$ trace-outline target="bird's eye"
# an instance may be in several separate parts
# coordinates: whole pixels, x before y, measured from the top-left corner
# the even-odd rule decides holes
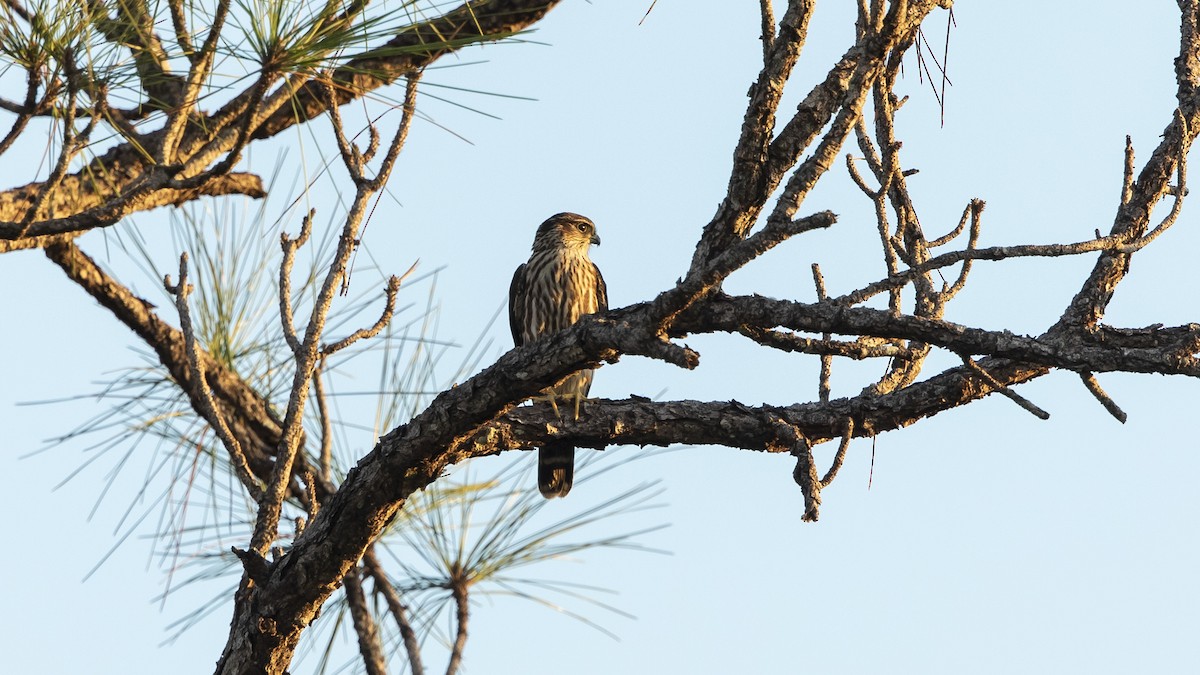
[[[578,223],[578,229],[582,232],[587,232],[591,230],[591,226],[586,223]]]

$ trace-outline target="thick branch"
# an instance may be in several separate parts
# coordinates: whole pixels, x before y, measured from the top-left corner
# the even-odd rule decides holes
[[[343,104],[376,89],[390,84],[402,77],[419,71],[442,56],[481,41],[497,40],[517,34],[541,20],[561,0],[485,0],[465,3],[437,18],[408,27],[381,47],[350,59],[334,71],[333,84],[338,104]],[[311,82],[299,90],[290,104],[262,123],[254,133],[254,138],[270,137],[290,127],[321,115],[329,108],[321,83]]]
[[[34,222],[24,238],[14,241],[21,231],[8,225],[20,220],[40,191],[41,182],[0,193],[0,253],[62,243],[87,230],[111,225],[130,213],[168,204],[177,205],[204,195],[241,193],[263,196],[261,183],[232,189],[227,176],[213,176],[185,185],[186,189],[174,189],[162,175],[151,182],[151,189],[131,200],[127,195],[138,181],[146,181],[154,164],[143,148],[176,146],[198,152],[201,145],[208,144],[196,162],[207,166],[214,154],[231,150],[241,135],[229,124],[256,110],[249,100],[256,88],[252,87],[212,114],[183,128],[183,139],[174,141],[178,126],[142,136],[138,145],[130,142],[117,146],[76,173],[65,176],[47,204],[47,220]],[[524,30],[542,18],[560,0],[493,0],[464,4],[442,16],[410,26],[380,48],[349,59],[334,71],[335,92],[339,103],[358,98],[401,77],[415,73],[442,56],[481,41],[503,38]],[[321,114],[329,105],[319,90],[324,86],[310,81],[266,108],[274,112],[257,123],[253,138],[266,138]],[[215,129],[225,130],[218,145],[207,142]]]
[[[65,177],[49,195],[45,208],[52,214],[71,213],[35,222],[23,229],[18,210],[32,205],[44,184],[35,183],[0,193],[0,253],[68,243],[84,231],[114,224],[132,213],[170,205],[178,206],[203,196],[224,196],[237,194],[258,198],[267,196],[260,177],[250,173],[233,173],[210,180],[189,189],[159,187],[140,193],[134,198],[118,198],[103,204],[100,198],[109,193],[99,191],[93,177],[83,182],[78,175]],[[106,164],[93,162],[92,169],[102,169],[118,177],[124,168],[121,163]]]

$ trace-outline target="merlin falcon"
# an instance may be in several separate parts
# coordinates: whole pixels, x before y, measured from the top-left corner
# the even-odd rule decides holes
[[[514,342],[518,347],[533,341],[542,335],[551,334],[569,327],[585,315],[605,311],[608,307],[605,282],[599,270],[589,257],[589,246],[601,244],[594,223],[586,217],[572,213],[559,213],[546,220],[537,229],[530,258],[515,271],[509,291],[509,319]],[[570,443],[552,442],[539,449],[538,470],[538,489],[545,498],[565,497],[572,487],[575,449]],[[587,397],[593,378],[593,369],[576,372],[562,382],[542,392],[558,413],[557,399],[572,402],[577,420],[581,401]]]

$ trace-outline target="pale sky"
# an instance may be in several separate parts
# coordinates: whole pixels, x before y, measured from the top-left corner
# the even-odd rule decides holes
[[[465,667],[473,673],[1069,673],[1192,672],[1200,660],[1200,547],[1196,544],[1198,444],[1188,426],[1200,386],[1177,377],[1100,375],[1101,384],[1130,415],[1124,426],[1112,419],[1071,374],[1053,374],[1017,390],[1052,414],[1042,422],[999,395],[854,445],[837,482],[825,491],[819,523],[802,523],[803,501],[788,457],[721,448],[685,448],[632,462],[552,505],[567,514],[645,480],[661,480],[663,508],[630,519],[633,527],[671,525],[640,540],[670,555],[618,551],[588,554],[529,573],[614,589],[604,600],[637,619],[570,604],[620,637],[618,641],[543,607],[509,598],[479,599],[473,614]],[[419,121],[365,239],[372,258],[389,273],[438,269],[439,335],[468,347],[484,329],[493,340],[485,364],[511,346],[506,325],[488,325],[541,219],[567,209],[592,217],[605,243],[593,251],[615,307],[648,299],[684,273],[700,230],[722,199],[748,89],[761,59],[757,2],[660,0],[641,26],[649,1],[569,2],[552,12],[526,43],[470,48],[427,75],[427,82],[508,97],[430,86],[419,107],[434,123]],[[93,392],[107,372],[139,363],[133,337],[35,251],[0,258],[0,418],[6,422],[0,506],[9,516],[0,669],[13,673],[208,673],[224,645],[231,609],[224,607],[169,646],[165,627],[233,581],[183,589],[159,605],[166,573],[146,536],[156,525],[152,514],[86,582],[82,580],[129,527],[121,520],[155,458],[134,452],[102,505],[88,517],[122,451],[108,453],[63,487],[51,489],[91,457],[78,442],[20,459],[104,408],[93,400],[29,407],[16,404]],[[969,198],[986,199],[983,245],[1078,241],[1110,226],[1118,203],[1125,136],[1131,134],[1141,166],[1171,118],[1179,21],[1175,2],[959,2],[951,42],[944,127],[932,94],[909,60],[899,124],[906,166],[921,169],[910,184],[927,233],[950,231]],[[791,403],[816,398],[815,358],[766,353],[738,337],[688,338],[703,360],[694,373],[632,357],[598,371],[592,394]],[[802,209],[838,212],[837,226],[784,244],[730,280],[730,290],[812,300],[809,264],[820,262],[832,295],[876,279],[881,271],[870,206],[838,165]],[[1036,335],[1053,323],[1094,261],[1088,258],[980,264],[945,318],[964,324]],[[1192,254],[1200,245],[1195,207],[1188,203],[1177,226],[1137,257],[1105,320],[1121,327],[1200,321]],[[852,42],[852,2],[821,2],[788,98],[792,106]],[[271,199],[265,233],[293,194],[300,159],[317,166],[324,123],[253,149],[249,167],[269,174],[284,146],[292,148]],[[834,366],[833,395],[855,395],[884,364]],[[115,233],[90,233],[80,245],[105,264],[123,264]],[[169,218],[159,212],[136,218],[155,246],[169,247]],[[28,181],[27,167],[6,157],[0,171],[4,187]],[[338,197],[326,187],[314,192],[314,205],[332,217]],[[926,26],[932,43],[942,44],[946,14],[938,11]],[[444,669],[444,654],[432,646],[425,660],[431,672]],[[816,451],[823,470],[835,449],[827,444]],[[207,201],[200,211],[219,218],[225,206]],[[957,358],[931,357],[926,374]],[[154,280],[142,276],[138,290],[152,296]],[[427,284],[406,299],[423,305]]]

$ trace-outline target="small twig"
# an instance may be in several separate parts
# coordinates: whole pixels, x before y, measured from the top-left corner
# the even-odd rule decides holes
[[[873,189],[868,185],[857,168],[855,161],[855,156],[848,152],[845,157],[848,172],[855,183],[866,196],[872,200],[876,199],[880,196],[879,191]]]
[[[0,142],[0,155],[7,151],[22,133],[33,116],[36,103],[40,80],[36,69],[30,67],[27,71],[27,89],[22,111],[18,113],[8,133]]]
[[[1131,137],[1130,135],[1126,135],[1126,141],[1124,157],[1124,170],[1121,197],[1121,205],[1126,206],[1131,200],[1133,195],[1135,164],[1135,155]]]
[[[415,269],[416,263],[401,277],[390,276],[385,291],[385,306],[379,318],[370,328],[360,329],[335,343],[324,346],[321,350],[321,357],[327,357],[352,345],[360,340],[374,337],[389,323],[394,313],[396,297],[403,278],[409,276]]]
[[[71,161],[86,144],[98,121],[102,116],[106,101],[103,89],[100,90],[99,99],[93,107],[89,121],[83,130],[77,133],[74,128],[76,117],[76,103],[78,92],[75,83],[79,76],[73,65],[73,59],[68,49],[66,58],[68,71],[68,102],[63,114],[62,124],[63,128],[60,154],[55,166],[47,180],[43,182],[34,201],[28,208],[21,222],[22,229],[18,238],[23,237],[28,231],[30,226],[44,208],[51,195],[55,193],[65,176]]]
[[[966,248],[967,252],[976,250],[981,231],[981,215],[986,205],[985,201],[973,198],[964,211],[963,218],[964,222],[969,217],[971,225]],[[955,282],[942,292],[942,301],[947,302],[965,287],[971,269],[972,259],[968,257],[964,261],[958,277]]]
[[[762,27],[762,33],[761,38],[763,45],[763,56],[764,64],[768,61],[774,45],[775,35],[775,22],[772,3],[772,0],[760,0],[760,4]]]
[[[1077,255],[1098,251],[1116,250],[1122,246],[1121,235],[1110,235],[1068,244],[1060,244],[999,246],[951,251],[931,258],[906,270],[892,273],[886,278],[870,284],[850,293],[835,298],[834,302],[850,305],[858,304],[884,291],[894,291],[914,281],[917,277],[934,270],[949,266],[968,259],[996,261],[1020,257],[1055,257]]]
[[[1101,387],[1093,373],[1089,372],[1080,372],[1079,375],[1083,383],[1088,390],[1101,404],[1109,414],[1123,424],[1127,421],[1128,415],[1116,403]]]
[[[960,355],[965,365],[985,380],[990,386],[1022,408],[1039,418],[1045,420],[1049,419],[1050,414],[997,380],[976,362],[967,355]]]
[[[832,363],[832,356],[826,354],[820,357],[820,368],[818,392],[820,401],[827,404],[830,400],[831,388],[830,382]],[[827,299],[826,286],[818,263],[813,263],[811,267],[818,299],[821,303]],[[831,339],[831,334],[827,332],[822,334],[822,342],[829,343]]]
[[[867,130],[864,119],[860,117],[855,126],[855,133],[858,145],[868,166],[880,182],[880,189],[872,191],[858,174],[857,168],[848,160],[852,176],[861,189],[873,203],[876,219],[877,230],[881,244],[886,269],[889,277],[899,273],[899,258],[896,245],[891,237],[886,195],[891,185],[895,171],[897,153],[893,152],[889,153],[886,168]],[[889,308],[894,313],[900,313],[902,300],[900,290],[895,288],[889,290]],[[865,17],[866,5],[860,5],[860,14]]]
[[[883,162],[866,126],[866,122],[865,118],[860,117],[855,124],[855,129],[856,141],[868,166],[877,178],[881,178],[884,174]]]
[[[215,405],[212,392],[207,382],[204,368],[191,319],[187,298],[192,289],[187,282],[187,252],[180,256],[179,285],[172,284],[169,275],[164,278],[164,285],[167,291],[175,295],[177,312],[180,319],[180,330],[184,339],[189,367],[194,381],[193,399],[202,415],[229,452],[231,461],[237,475],[255,501],[261,498],[262,488],[251,470],[239,441],[231,432],[223,416]]]
[[[330,118],[332,128],[334,132],[335,141],[344,164],[353,181],[357,184],[364,180],[364,159],[354,142],[347,138],[335,90],[331,82],[325,82],[320,84],[326,96],[327,112]]]
[[[1118,248],[1121,253],[1134,253],[1152,242],[1175,223],[1181,211],[1184,199],[1187,195],[1186,180],[1187,158],[1190,146],[1187,123],[1180,110],[1176,108],[1176,122],[1178,126],[1181,145],[1176,167],[1177,183],[1173,190],[1168,190],[1174,198],[1170,212],[1157,226],[1145,235],[1130,243]]]
[[[819,302],[827,299],[827,295],[825,283],[818,263],[813,263],[811,266],[812,273],[817,294]]]
[[[279,304],[283,333],[286,341],[295,356],[300,354],[301,344],[296,334],[292,306],[291,274],[293,270],[295,251],[307,242],[312,230],[312,221],[315,215],[315,209],[311,209],[303,219],[301,231],[298,237],[294,239],[289,238],[286,232],[281,232],[280,237],[283,254],[280,266],[279,285]]]
[[[315,519],[320,509],[320,504],[317,487],[317,480],[311,469],[306,466],[303,471],[302,476],[305,488],[305,494],[308,502],[307,514],[309,522]]]
[[[382,161],[380,168],[375,177],[368,182],[368,187],[373,191],[379,191],[387,181],[396,160],[406,141],[415,113],[415,107],[421,73],[410,74],[406,79],[406,86],[405,97],[402,108],[402,115],[398,127],[388,151]]]
[[[322,480],[328,482],[332,480],[332,421],[322,377],[325,367],[324,359],[321,359],[314,370],[312,377],[312,384],[321,426],[321,434],[319,462],[319,469]]]
[[[231,547],[231,550],[241,562],[247,576],[251,580],[258,585],[262,585],[266,583],[271,571],[271,564],[262,556],[252,551],[243,550],[236,547]]]
[[[845,427],[837,452],[830,467],[820,482],[822,488],[828,487],[832,483],[843,464],[848,451],[849,446],[854,434],[855,424],[853,418],[847,417]]]
[[[972,213],[972,207],[977,200],[972,200],[964,209],[959,222],[955,228],[949,233],[928,243],[928,248],[936,248],[945,245],[959,236],[965,229]]]

